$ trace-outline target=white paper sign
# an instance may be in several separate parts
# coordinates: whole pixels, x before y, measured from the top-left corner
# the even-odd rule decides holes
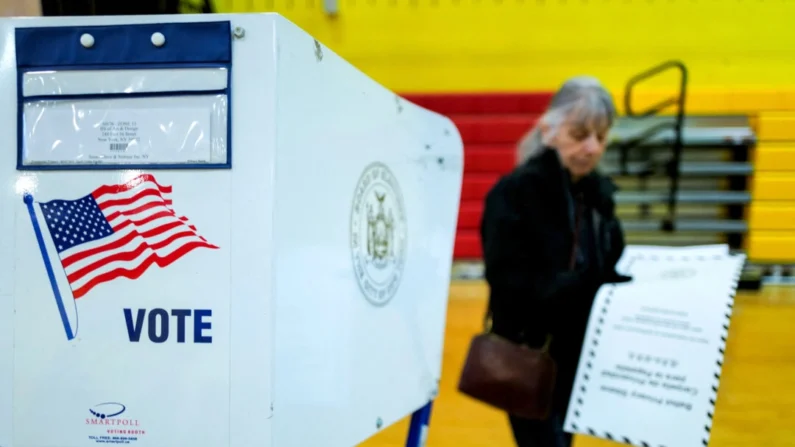
[[[95,100],[91,101],[59,101],[55,103],[32,103],[25,106],[24,145],[23,159],[26,165],[34,165],[161,164],[185,164],[189,163],[206,164],[212,161],[211,145],[212,141],[211,117],[212,113],[211,107],[174,108],[168,107],[123,107],[118,100],[107,102]]]
[[[592,311],[564,428],[568,432],[585,434],[639,446],[670,447],[702,447],[708,443],[734,299],[745,259],[745,255],[730,255],[727,249],[710,246],[701,248],[630,247],[619,264],[619,270],[635,277],[631,283],[605,286],[597,294]]]

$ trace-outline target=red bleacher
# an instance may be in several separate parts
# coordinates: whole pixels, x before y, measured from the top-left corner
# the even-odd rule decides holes
[[[451,118],[461,133],[465,148],[465,169],[454,255],[456,260],[472,260],[481,258],[479,228],[483,198],[499,176],[509,171],[514,165],[516,143],[535,122],[537,118],[545,109],[551,97],[551,93],[495,93],[491,94],[427,94],[403,95],[407,100]]]

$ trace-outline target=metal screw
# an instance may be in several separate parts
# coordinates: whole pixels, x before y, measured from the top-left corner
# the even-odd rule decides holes
[[[240,39],[244,37],[245,35],[245,29],[241,27],[237,26],[239,27],[235,27],[233,31],[233,36],[238,39]]]

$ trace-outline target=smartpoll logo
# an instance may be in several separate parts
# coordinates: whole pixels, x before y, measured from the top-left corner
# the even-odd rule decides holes
[[[178,216],[172,207],[172,186],[161,185],[153,175],[143,174],[123,184],[103,185],[77,200],[55,199],[45,202],[37,202],[31,194],[25,194],[23,199],[28,211],[67,339],[72,341],[78,334],[78,300],[85,298],[97,285],[122,279],[137,280],[153,265],[166,268],[197,248],[216,249],[220,247],[208,242],[184,216]],[[170,314],[176,318],[178,342],[185,342],[185,318],[192,316],[194,320],[194,341],[205,344],[212,340],[201,332],[211,326],[206,320],[211,314],[210,310],[173,309]],[[148,312],[148,336],[151,341],[161,343],[169,338],[169,313],[164,309],[154,309]],[[133,317],[133,309],[124,309],[124,316],[131,343],[139,341],[147,311],[139,308]],[[75,314],[69,318],[59,282],[56,278],[54,265],[59,265],[63,269]],[[57,256],[51,256],[45,237],[50,240]]]
[[[89,440],[103,444],[129,444],[137,441],[147,433],[138,419],[123,416],[127,409],[125,405],[115,402],[106,402],[95,405],[88,409],[90,416],[86,417],[85,421],[85,425],[92,429],[97,428],[102,429],[101,433],[92,430],[93,434],[88,436]]]
[[[126,407],[122,404],[118,403],[109,402],[99,404],[94,407],[89,409],[90,414],[100,420],[111,419],[120,415],[126,411]],[[87,420],[88,425],[89,423],[97,424],[97,420]]]

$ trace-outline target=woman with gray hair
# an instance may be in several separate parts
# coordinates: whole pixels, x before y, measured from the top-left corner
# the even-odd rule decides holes
[[[562,427],[570,397],[589,314],[597,290],[605,283],[627,281],[631,278],[616,273],[615,266],[624,249],[623,231],[615,214],[614,184],[595,170],[607,146],[607,137],[617,114],[610,94],[593,78],[579,77],[568,80],[553,97],[546,111],[535,126],[518,145],[518,164],[513,171],[500,179],[487,195],[481,225],[486,279],[490,287],[489,311],[492,333],[514,342],[538,348],[550,340],[549,351],[557,366],[553,403],[549,417],[544,420],[531,420],[508,415],[518,447],[569,447],[573,438]]]

